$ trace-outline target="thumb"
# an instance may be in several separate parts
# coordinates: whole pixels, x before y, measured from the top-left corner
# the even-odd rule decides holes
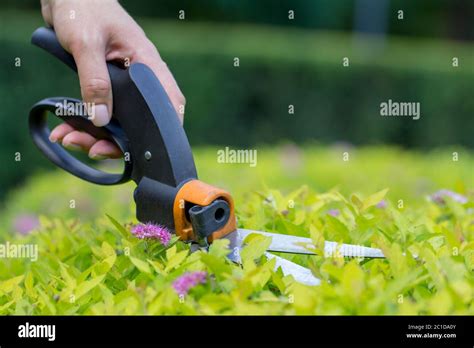
[[[112,92],[110,79],[105,58],[105,53],[103,49],[93,49],[86,47],[74,56],[76,63],[80,82],[81,92],[83,100],[86,104],[89,116],[94,125],[101,127],[108,124],[111,118],[112,108]]]

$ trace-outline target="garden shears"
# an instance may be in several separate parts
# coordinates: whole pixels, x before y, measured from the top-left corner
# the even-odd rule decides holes
[[[102,185],[116,185],[132,180],[137,184],[133,194],[136,205],[136,216],[139,221],[160,224],[175,232],[181,240],[192,243],[193,248],[207,248],[214,240],[225,238],[230,241],[229,259],[240,264],[240,252],[248,235],[255,233],[271,238],[271,243],[265,255],[269,258],[276,258],[276,265],[286,275],[292,274],[296,281],[311,285],[319,285],[319,280],[306,268],[269,252],[300,254],[316,254],[311,250],[312,240],[308,238],[238,228],[233,199],[228,192],[198,180],[192,152],[186,135],[175,110],[159,80],[148,66],[137,62],[126,67],[107,62],[113,93],[113,117],[111,122],[103,127],[95,127],[86,112],[79,112],[82,101],[64,97],[46,98],[35,104],[30,111],[29,126],[33,141],[46,157],[56,165],[74,175],[89,182]],[[48,113],[52,113],[78,130],[84,131],[99,139],[114,141],[124,154],[124,167],[122,174],[108,173],[94,168],[78,160],[58,144],[49,141],[50,132],[47,122]],[[71,68],[77,71],[73,57],[61,47],[52,28],[39,28],[32,34],[32,43],[46,50]],[[325,242],[324,253],[333,255],[337,253],[342,256],[380,258],[384,257],[381,250],[362,246]]]

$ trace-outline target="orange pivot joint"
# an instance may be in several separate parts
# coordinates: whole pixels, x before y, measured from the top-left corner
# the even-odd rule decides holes
[[[209,206],[217,201],[224,201],[229,210],[227,222],[211,233],[206,237],[209,244],[214,240],[221,238],[236,230],[236,222],[233,199],[228,192],[205,183],[197,179],[193,179],[181,186],[175,198],[173,209],[175,231],[181,240],[188,241],[193,240],[197,241],[199,237],[194,230],[189,211],[193,210],[189,208],[196,205],[198,209]],[[216,220],[219,220],[224,213],[222,208],[217,207],[212,213]]]

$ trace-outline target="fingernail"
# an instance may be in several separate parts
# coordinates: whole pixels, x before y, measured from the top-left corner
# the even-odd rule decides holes
[[[54,135],[51,133],[49,137],[50,142],[55,143],[57,142],[57,138],[52,136]]]
[[[66,149],[76,151],[81,151],[82,149],[82,147],[76,144],[72,143],[68,143],[64,144],[63,142],[63,145]]]
[[[94,105],[90,113],[91,115],[91,119],[94,125],[98,127],[104,126],[104,125],[108,124],[110,119],[108,109],[106,105],[104,104],[97,104],[99,105]]]
[[[89,154],[89,157],[94,160],[103,160],[108,158],[107,156],[98,154]]]

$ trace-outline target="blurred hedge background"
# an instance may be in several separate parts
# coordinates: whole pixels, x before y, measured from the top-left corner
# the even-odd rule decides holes
[[[143,27],[171,68],[187,99],[185,128],[192,145],[207,145],[252,147],[288,141],[299,144],[343,142],[358,145],[396,144],[405,147],[427,149],[450,146],[474,147],[474,99],[472,95],[474,87],[474,1],[422,0],[418,1],[358,0],[233,1],[229,0],[126,1],[120,1]],[[39,0],[2,0],[0,7],[0,103],[0,197],[39,168],[52,168],[29,140],[27,121],[29,109],[36,101],[49,96],[79,96],[77,77],[62,64],[28,42],[34,29],[43,24],[39,9]],[[382,118],[379,113],[380,103],[388,100],[421,102],[421,120],[414,121],[403,118]],[[185,10],[186,20],[178,20],[178,10]],[[351,67],[342,67],[343,56],[349,58]],[[288,10],[295,10],[295,20],[288,20]],[[404,20],[397,20],[398,9],[404,10]],[[453,56],[459,58],[459,67],[452,67]],[[14,162],[16,152],[21,152],[22,162]],[[234,67],[234,57],[240,58],[240,67]],[[294,105],[295,114],[288,114],[289,104]],[[16,57],[21,58],[21,67],[15,67]]]

